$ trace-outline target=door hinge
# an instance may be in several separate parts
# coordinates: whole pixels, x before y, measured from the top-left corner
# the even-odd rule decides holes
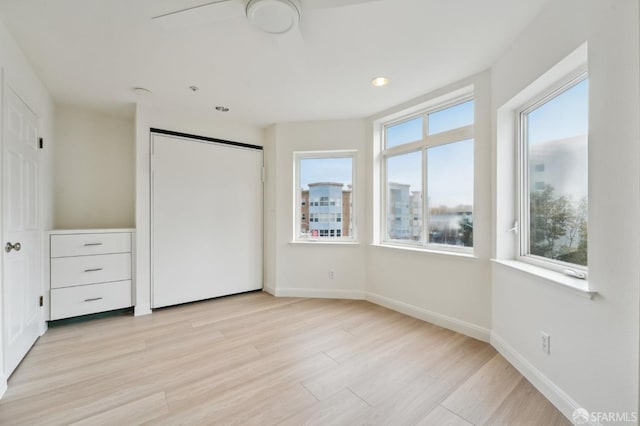
[[[39,138],[39,148],[42,149],[43,149],[43,138]]]
[[[39,306],[42,307],[43,307],[44,299],[43,295],[42,297],[41,295],[39,298]]]

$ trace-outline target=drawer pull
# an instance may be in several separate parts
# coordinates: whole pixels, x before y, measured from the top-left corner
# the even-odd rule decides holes
[[[85,243],[84,245],[85,247],[92,246],[99,246],[103,244],[104,243]]]
[[[101,300],[104,298],[102,297],[95,297],[97,298],[93,298],[85,299],[84,302],[88,302]]]
[[[83,271],[85,272],[94,272],[103,270],[103,268],[91,268],[93,269],[87,269]]]

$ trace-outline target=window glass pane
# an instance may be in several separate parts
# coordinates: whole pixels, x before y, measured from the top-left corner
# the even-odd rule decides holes
[[[391,126],[386,128],[386,149],[407,143],[421,140],[423,137],[423,117],[420,116],[413,119]]]
[[[529,218],[529,254],[585,266],[587,265],[587,143],[588,121],[588,80],[583,80],[524,116],[527,131]]]
[[[324,237],[331,238],[353,236],[352,223],[352,173],[353,161],[352,157],[338,157],[334,158],[303,158],[299,160],[299,173],[301,209],[300,237]]]
[[[474,182],[473,141],[472,139],[430,148],[427,152],[427,171],[429,218],[429,243],[473,247],[473,186]]]
[[[473,124],[474,122],[474,101],[472,100],[432,113],[428,114],[428,134],[431,135],[451,130]]]
[[[421,151],[411,153],[389,157],[386,163],[387,187],[387,234],[389,239],[397,240],[422,241],[422,156]]]

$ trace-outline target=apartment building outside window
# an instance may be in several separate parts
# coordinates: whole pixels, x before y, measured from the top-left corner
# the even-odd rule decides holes
[[[355,151],[326,151],[324,152],[298,152],[294,154],[295,160],[295,198],[296,202],[294,235],[296,241],[350,241],[355,240],[354,224],[355,220],[354,207],[354,201]]]

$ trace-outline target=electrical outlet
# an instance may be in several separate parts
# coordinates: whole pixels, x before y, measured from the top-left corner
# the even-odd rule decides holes
[[[548,355],[550,355],[550,335],[542,331],[541,330],[540,338],[541,348],[544,353]]]
[[[329,269],[329,279],[335,279],[335,270],[333,269]]]

